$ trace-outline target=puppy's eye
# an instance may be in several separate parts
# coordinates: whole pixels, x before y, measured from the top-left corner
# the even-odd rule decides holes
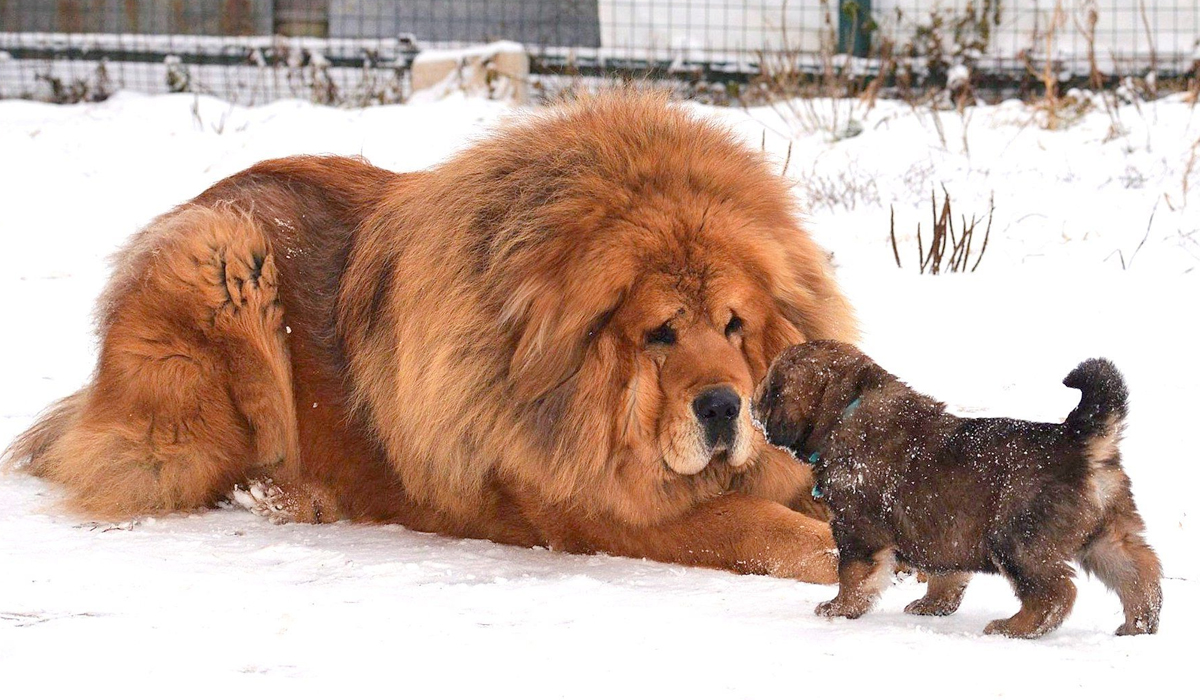
[[[675,343],[676,339],[675,330],[665,323],[646,334],[646,340],[647,344],[653,344],[670,345]]]
[[[736,315],[733,315],[727,324],[724,332],[727,337],[742,330],[743,329],[744,323],[741,318]]]

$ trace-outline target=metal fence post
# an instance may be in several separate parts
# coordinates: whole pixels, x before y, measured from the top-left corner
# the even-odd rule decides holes
[[[323,37],[328,36],[329,20],[329,0],[274,0],[273,7],[275,33],[287,36],[304,36]]]
[[[838,16],[838,53],[849,53],[855,56],[864,57],[868,55],[870,47],[870,35],[875,26],[871,16],[871,0],[840,0]]]

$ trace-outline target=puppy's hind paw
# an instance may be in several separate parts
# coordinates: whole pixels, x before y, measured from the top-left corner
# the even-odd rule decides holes
[[[1119,636],[1129,636],[1147,634],[1156,634],[1158,630],[1158,622],[1157,618],[1151,619],[1139,617],[1118,627],[1115,634]]]

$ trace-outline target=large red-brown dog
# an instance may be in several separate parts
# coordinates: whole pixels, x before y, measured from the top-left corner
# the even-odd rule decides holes
[[[53,408],[13,445],[9,459],[66,486],[75,507],[94,516],[117,518],[203,508],[250,480],[270,480],[293,520],[393,521],[418,530],[580,552],[593,551],[832,583],[837,565],[829,529],[810,497],[811,473],[752,428],[748,399],[777,351],[808,338],[853,339],[854,323],[819,250],[801,230],[785,182],[727,131],[655,96],[620,93],[585,99],[526,117],[430,171],[398,175],[346,157],[301,157],[265,162],[225,180],[149,225],[126,248],[100,306],[101,352],[93,382]]]

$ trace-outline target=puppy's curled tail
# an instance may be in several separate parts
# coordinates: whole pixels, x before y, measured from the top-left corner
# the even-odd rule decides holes
[[[1062,381],[1067,387],[1079,389],[1082,395],[1079,405],[1066,417],[1065,426],[1075,436],[1082,439],[1099,439],[1115,442],[1123,426],[1127,413],[1128,392],[1123,377],[1111,361],[1102,358],[1083,361]]]
[[[76,419],[86,398],[86,388],[55,403],[39,415],[35,423],[11,443],[0,455],[0,466],[9,469],[23,469],[36,476],[47,477],[46,453],[64,434]]]

